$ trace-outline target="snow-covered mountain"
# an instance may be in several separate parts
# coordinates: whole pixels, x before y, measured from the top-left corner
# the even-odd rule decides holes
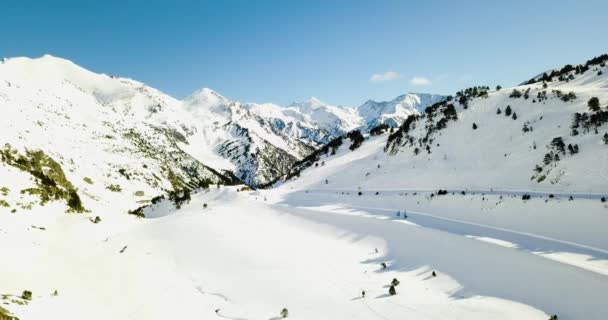
[[[93,73],[69,61],[47,55],[37,59],[21,58],[4,59],[0,66],[0,101],[4,115],[2,119],[2,145],[6,145],[6,152],[28,157],[28,152],[39,151],[58,164],[73,188],[89,194],[83,201],[104,198],[103,194],[122,188],[125,199],[140,201],[135,192],[152,196],[216,183],[229,184],[239,180],[253,186],[267,183],[287,173],[294,163],[335,138],[357,128],[370,129],[368,124],[375,115],[367,114],[363,118],[357,108],[332,106],[313,98],[285,107],[269,104],[242,103],[228,99],[210,89],[201,89],[181,101],[134,80]],[[26,202],[18,196],[13,202],[34,203],[35,196]],[[381,110],[376,112],[381,122],[388,116]],[[14,168],[4,170],[18,171]]]
[[[321,101],[313,97],[302,102],[295,102],[283,108],[272,104],[252,105],[251,110],[258,115],[275,123],[275,127],[280,128],[284,133],[317,145],[322,145],[353,130],[358,129],[365,133],[377,126],[383,124],[393,127],[398,127],[409,115],[418,114],[428,106],[439,101],[445,100],[447,96],[430,94],[411,93],[400,96],[390,101],[382,101],[378,102],[370,100],[358,107],[336,106]]]
[[[380,102],[369,100],[356,109],[361,117],[365,128],[369,130],[381,124],[386,124],[392,127],[398,127],[405,119],[411,115],[417,114],[424,110],[427,106],[446,99],[447,96],[430,94],[410,93],[398,97],[390,101],[382,101]]]

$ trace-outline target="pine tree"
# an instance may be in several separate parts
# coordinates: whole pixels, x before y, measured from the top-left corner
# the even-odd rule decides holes
[[[398,286],[400,283],[398,279],[394,278],[391,283],[392,286]]]
[[[27,290],[23,291],[23,292],[21,296],[22,299],[27,300],[31,300],[32,298],[32,292]]]
[[[604,144],[608,144],[608,133],[605,133],[603,137],[603,140]]]
[[[520,98],[522,96],[522,92],[516,89],[513,89],[513,90],[509,97],[512,98]]]
[[[502,112],[500,108],[498,108],[496,114],[500,115]]]
[[[505,110],[505,116],[511,116],[512,110],[509,104]]]
[[[397,292],[396,291],[395,286],[391,285],[389,289],[389,294],[392,295],[396,295]]]
[[[282,309],[280,314],[282,318],[287,318],[288,316],[288,309],[286,308],[284,308]]]
[[[600,110],[600,103],[598,98],[596,97],[591,97],[588,102],[588,106],[590,110],[595,112]]]
[[[517,114],[514,112],[512,116],[513,121],[514,120],[517,120]]]
[[[476,130],[477,128],[477,127],[476,123],[473,123],[472,126],[473,130]]]

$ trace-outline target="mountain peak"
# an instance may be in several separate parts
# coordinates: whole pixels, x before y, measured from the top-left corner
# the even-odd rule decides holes
[[[313,104],[323,104],[323,102],[317,98],[315,97],[310,97],[309,99],[305,100],[305,102]]]
[[[311,97],[301,102],[294,102],[287,107],[296,107],[308,109],[317,109],[328,105],[317,98],[315,97]]]
[[[215,91],[209,88],[204,87],[194,92],[188,97],[184,99],[184,102],[189,105],[215,106],[219,104],[223,104],[229,102],[229,100]]]

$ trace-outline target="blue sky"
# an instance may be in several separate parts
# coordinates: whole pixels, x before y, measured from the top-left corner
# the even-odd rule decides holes
[[[470,85],[514,85],[544,70],[570,63],[581,63],[593,56],[608,52],[606,37],[608,0],[466,1],[356,1],[295,1],[239,1],[235,0],[213,1],[66,1],[4,0],[0,11],[0,57],[40,56],[46,53],[69,59],[93,71],[137,79],[181,99],[200,87],[209,87],[232,99],[250,102],[272,102],[284,104],[314,96],[330,103],[342,105],[359,105],[369,98],[386,100],[406,92],[450,93]]]

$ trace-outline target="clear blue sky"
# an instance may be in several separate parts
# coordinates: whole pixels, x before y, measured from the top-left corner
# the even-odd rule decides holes
[[[2,2],[0,10],[0,57],[40,56],[46,53],[69,59],[93,71],[137,79],[181,99],[200,87],[209,87],[232,99],[250,102],[273,102],[284,104],[314,96],[333,104],[357,105],[369,98],[389,99],[406,92],[450,93],[469,85],[514,85],[546,69],[570,63],[579,63],[607,51],[608,0],[444,1],[320,1],[314,0],[252,1],[127,1],[61,1],[8,0]],[[373,74],[383,75],[374,78],[386,81],[370,81]]]

